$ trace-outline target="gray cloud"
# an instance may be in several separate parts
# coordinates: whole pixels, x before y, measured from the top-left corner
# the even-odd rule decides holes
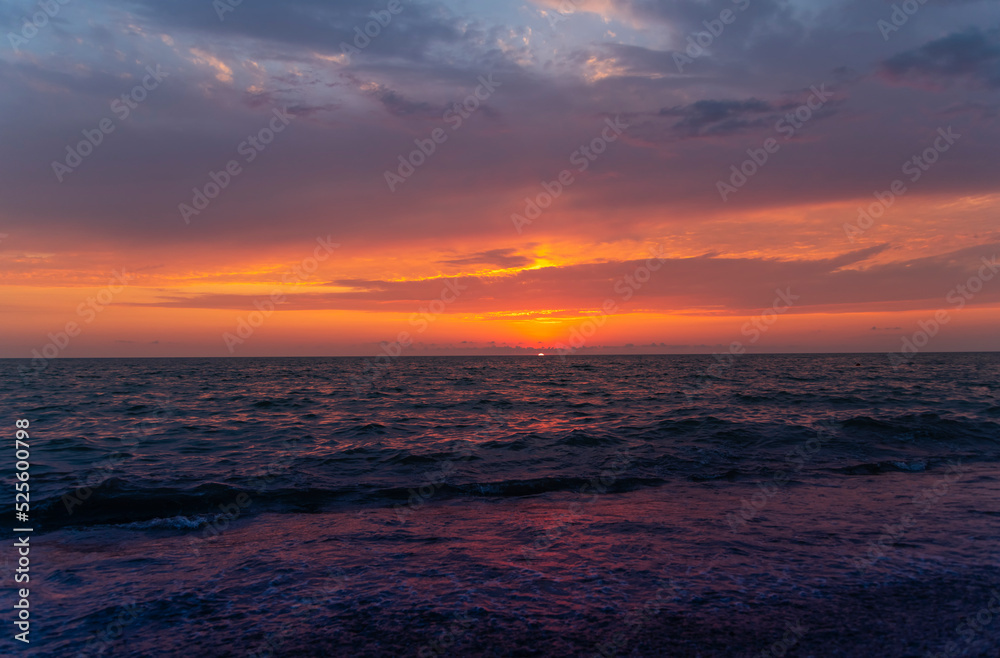
[[[772,104],[754,98],[742,101],[734,100],[700,100],[688,105],[661,109],[659,115],[667,117],[680,117],[679,121],[673,125],[675,130],[689,137],[711,135],[728,135],[771,123],[776,109]]]
[[[500,269],[522,267],[532,264],[535,260],[518,254],[516,249],[509,248],[504,249],[496,249],[480,252],[464,257],[440,261],[445,264],[461,266],[468,266],[483,265],[496,267]]]
[[[220,21],[212,3],[201,0],[130,0],[130,4],[138,16],[166,29],[184,29],[230,37],[246,37],[267,42],[281,43],[293,49],[312,48],[328,53],[341,53],[341,43],[353,44],[356,35],[355,28],[362,28],[372,20],[370,12],[386,10],[385,0],[259,0],[243,2]],[[389,56],[418,61],[425,59],[429,47],[436,43],[455,44],[475,36],[463,29],[459,19],[437,5],[406,1],[401,3],[404,8],[363,51],[366,56]]]
[[[958,80],[964,80],[976,86],[993,89],[1000,88],[1000,28],[983,30],[976,26],[927,43],[919,47],[893,56],[882,62],[880,69],[882,75],[895,82],[926,83],[941,86],[948,86]]]

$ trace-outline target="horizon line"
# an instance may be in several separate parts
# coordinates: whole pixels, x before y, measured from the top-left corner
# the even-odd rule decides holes
[[[384,354],[355,355],[248,355],[178,356],[60,356],[45,360],[49,361],[66,360],[156,359],[289,359],[348,358],[359,359],[386,358]],[[575,357],[652,356],[658,357],[671,356],[715,356],[719,352],[696,352],[644,353],[626,352],[620,353],[560,354],[556,350],[541,355],[564,358]],[[746,352],[739,356],[835,356],[858,355],[888,355],[900,353],[897,351],[847,351],[843,352]],[[539,357],[538,353],[510,354],[411,354],[388,357],[393,360],[407,358],[506,357]],[[925,351],[910,355],[983,354],[1000,354],[1000,350],[954,350],[950,351]],[[33,357],[0,357],[0,361],[31,361]]]

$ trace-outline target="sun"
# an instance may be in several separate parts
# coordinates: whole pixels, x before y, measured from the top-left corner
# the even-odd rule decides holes
[[[544,356],[546,355],[542,352],[538,353],[538,356]]]

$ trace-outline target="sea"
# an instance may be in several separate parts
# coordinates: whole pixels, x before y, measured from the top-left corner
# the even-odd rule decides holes
[[[26,379],[23,360],[0,360],[0,393],[7,438],[3,468],[10,518],[5,544],[0,653],[38,656],[694,656],[1000,656],[1000,353],[921,353],[903,364],[880,354],[784,355],[532,356],[354,358],[58,359]],[[14,517],[15,473],[29,473],[30,499],[26,522]],[[30,645],[15,639],[22,588],[29,588]],[[14,584],[18,540],[30,542],[30,582]],[[16,454],[17,424],[28,447]]]

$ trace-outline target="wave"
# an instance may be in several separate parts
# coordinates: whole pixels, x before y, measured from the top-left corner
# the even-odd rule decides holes
[[[513,431],[518,422],[483,441],[469,441],[474,431],[446,433],[424,418],[422,435],[407,417],[385,424],[352,422],[345,431],[361,438],[353,442],[334,431],[278,459],[275,452],[257,451],[210,459],[220,446],[212,442],[162,444],[160,457],[181,465],[167,471],[149,463],[151,440],[139,452],[145,460],[128,457],[112,442],[106,449],[53,437],[48,450],[73,466],[48,474],[48,496],[32,507],[45,531],[67,526],[152,524],[131,529],[183,529],[184,524],[198,524],[245,501],[243,513],[320,511],[328,506],[406,505],[415,492],[430,492],[431,498],[528,496],[556,492],[578,492],[606,472],[607,491],[618,492],[683,480],[720,486],[740,486],[770,477],[777,471],[793,471],[801,478],[829,478],[896,473],[920,474],[959,460],[963,463],[1000,461],[1000,423],[927,412],[890,416],[854,415],[821,425],[788,423],[775,418],[747,421],[712,416],[672,417],[643,422],[630,417],[567,431]],[[97,455],[120,454],[112,463],[115,475],[88,490],[76,489],[91,475],[95,481],[108,474]],[[220,468],[237,470],[218,482]],[[401,438],[383,435],[401,430]],[[159,526],[157,519],[174,519]]]
[[[996,447],[1000,442],[1000,424],[992,421],[976,421],[968,419],[945,418],[935,413],[928,412],[917,414],[908,414],[884,419],[867,416],[854,416],[839,423],[842,431],[848,438],[856,439],[865,437],[900,440],[915,444],[930,446],[944,442],[962,442],[970,446],[978,444],[990,444]]]
[[[915,473],[927,471],[930,465],[926,462],[918,461],[913,462],[895,461],[879,461],[881,462],[855,464],[832,469],[835,472],[850,475],[872,475],[895,472],[910,473]]]
[[[665,481],[659,478],[599,476],[590,477],[548,477],[487,482],[449,483],[416,483],[412,486],[383,488],[356,486],[324,489],[283,488],[262,490],[211,483],[188,489],[164,487],[146,487],[117,480],[105,482],[76,504],[67,505],[63,496],[43,500],[35,510],[36,526],[43,532],[68,527],[106,525],[135,530],[187,530],[199,528],[222,516],[234,518],[269,512],[308,513],[339,506],[411,506],[431,499],[442,500],[458,497],[521,497],[557,492],[573,492],[590,495],[598,493],[622,493],[645,487],[661,485]]]
[[[649,473],[649,462],[638,461],[628,466],[624,475],[606,471],[588,476],[556,476],[488,481],[447,482],[424,480],[401,486],[354,486],[298,488],[284,483],[274,488],[259,489],[214,483],[188,488],[150,486],[118,480],[106,482],[94,489],[86,498],[67,506],[64,496],[44,499],[35,510],[36,526],[41,533],[67,527],[116,526],[131,530],[162,530],[183,531],[197,529],[223,516],[230,518],[254,516],[263,513],[313,513],[348,507],[414,507],[430,501],[440,502],[458,498],[513,498],[555,493],[571,493],[583,495],[613,494],[660,486],[680,478],[696,483],[728,483],[740,486],[767,479],[773,472],[767,469],[698,470],[690,473],[684,464],[673,474],[664,473],[662,477],[634,473]],[[944,467],[944,461],[897,461],[857,463],[814,471],[844,476],[898,473],[918,474]]]

